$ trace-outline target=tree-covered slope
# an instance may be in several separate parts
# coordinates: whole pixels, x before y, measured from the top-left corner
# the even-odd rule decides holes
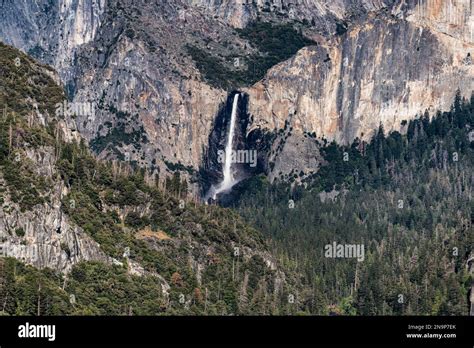
[[[473,280],[466,263],[472,252],[474,241],[474,204],[472,200],[474,180],[474,97],[470,101],[462,100],[458,93],[450,112],[438,113],[430,118],[427,114],[402,126],[402,133],[395,132],[385,136],[382,127],[369,143],[356,141],[351,146],[341,147],[334,143],[320,145],[326,164],[301,186],[290,186],[284,183],[269,184],[265,178],[254,178],[243,184],[236,207],[241,214],[273,241],[273,249],[290,268],[305,274],[304,282],[310,289],[305,299],[309,312],[324,314],[330,312],[367,315],[415,314],[426,315],[465,315],[469,314],[468,295]],[[334,242],[344,244],[364,244],[366,256],[362,262],[351,259],[325,257],[325,246]]]
[[[95,159],[83,141],[69,129],[57,109],[64,100],[63,90],[53,80],[53,72],[12,47],[0,44],[1,75],[0,100],[5,111],[0,114],[0,239],[3,255],[0,259],[0,312],[7,315],[95,314],[99,315],[160,314],[281,314],[297,312],[297,304],[288,301],[288,294],[296,293],[296,276],[283,270],[268,250],[266,242],[260,233],[247,225],[234,211],[214,206],[207,206],[186,198],[186,182],[178,177],[159,178],[120,162],[105,162]],[[24,261],[37,267],[26,266]]]

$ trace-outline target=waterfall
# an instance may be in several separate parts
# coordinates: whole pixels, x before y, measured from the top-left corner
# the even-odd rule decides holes
[[[234,97],[231,115],[230,126],[229,131],[227,137],[227,141],[225,151],[225,155],[223,169],[223,180],[216,187],[212,187],[210,196],[212,196],[214,200],[219,193],[227,191],[231,189],[235,185],[236,181],[233,174],[232,167],[232,162],[233,144],[235,129],[235,125],[237,117],[238,108],[239,92]]]
[[[233,142],[235,130],[235,125],[237,113],[239,94],[236,94],[234,97],[229,131],[225,151],[225,159],[223,173],[224,180],[221,182],[223,191],[227,190],[233,186],[234,180],[232,169],[232,158]]]

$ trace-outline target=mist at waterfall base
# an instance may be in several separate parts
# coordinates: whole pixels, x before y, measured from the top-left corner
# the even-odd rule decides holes
[[[205,197],[205,201],[207,201],[211,198],[216,201],[218,194],[229,192],[235,184],[239,181],[234,175],[235,174],[232,167],[232,154],[234,143],[235,128],[237,120],[238,108],[239,96],[241,96],[237,92],[234,96],[231,115],[230,125],[227,137],[223,167],[223,180],[216,185],[212,185]]]

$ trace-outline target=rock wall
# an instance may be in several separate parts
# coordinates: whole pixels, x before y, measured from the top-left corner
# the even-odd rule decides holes
[[[93,40],[101,22],[101,17],[106,5],[106,0],[70,0],[48,1],[25,1],[5,0],[0,3],[0,37],[3,42],[18,48],[52,66],[57,70],[64,81],[71,78],[70,71],[73,65],[77,49],[82,45]]]
[[[392,6],[397,0],[301,0],[297,1],[293,0],[187,0],[188,3],[212,14],[222,19],[231,25],[240,28],[245,27],[250,21],[255,20],[259,17],[274,18],[281,20],[305,20],[309,22],[328,33],[335,31],[334,19],[343,19],[354,14],[358,14],[373,11]]]
[[[468,99],[474,90],[474,47],[471,35],[473,23],[472,9],[467,1],[461,0],[451,2],[456,10],[449,21],[449,8],[435,0],[394,7],[391,13],[373,13],[351,24],[347,33],[326,40],[319,36],[319,46],[304,48],[294,57],[272,68],[263,80],[246,90],[249,95],[249,111],[254,121],[248,130],[265,129],[276,132],[284,128],[286,122],[292,130],[291,137],[296,137],[292,144],[305,140],[304,134],[315,132],[317,137],[348,144],[357,137],[368,140],[381,123],[386,131],[400,130],[401,122],[421,115],[425,111],[450,110],[457,89]],[[278,163],[271,174],[273,178],[281,171],[285,174],[292,170],[285,163],[294,163],[294,146],[284,147],[271,161]],[[311,172],[312,168],[304,158],[318,157],[312,146],[303,146],[295,171]]]
[[[465,96],[469,96],[473,89],[474,66],[469,58],[474,52],[472,44],[403,20],[374,17],[365,23],[355,26],[336,42],[330,42],[322,46],[302,49],[294,58],[273,68],[263,80],[248,90],[250,97],[250,112],[255,118],[255,126],[277,129],[282,129],[287,119],[298,133],[315,131],[317,136],[347,144],[357,137],[368,139],[381,123],[387,131],[399,129],[401,121],[411,119],[427,110],[448,110],[458,87]]]
[[[145,2],[130,2],[130,7],[123,11],[116,3],[104,13],[103,24],[95,41],[83,47],[78,55],[73,89],[75,102],[91,102],[97,105],[94,115],[80,116],[76,121],[77,128],[91,143],[92,147],[104,157],[115,156],[158,171],[163,174],[173,165],[180,165],[190,168],[197,169],[201,163],[207,140],[220,105],[225,101],[227,95],[225,91],[214,88],[204,81],[186,50],[186,44],[217,41],[235,34],[226,27],[191,9],[189,13],[178,6],[166,3],[152,4]],[[96,146],[99,140],[107,145]],[[114,133],[114,129],[120,129],[120,134]],[[135,139],[129,135],[135,133]]]
[[[39,268],[47,267],[62,272],[68,272],[73,265],[81,261],[94,260],[111,262],[110,258],[105,255],[98,244],[73,223],[69,219],[66,215],[61,212],[61,198],[68,193],[61,181],[52,187],[48,196],[50,202],[34,206],[32,210],[24,211],[18,205],[11,200],[8,194],[3,196],[4,200],[3,206],[0,210],[0,247],[2,256],[14,257]],[[22,160],[27,161],[34,165],[37,175],[53,180],[56,176],[54,149],[49,147],[43,147],[36,149],[29,149],[24,152]],[[0,173],[0,186],[4,187],[5,183]],[[22,233],[18,233],[19,229]]]
[[[405,17],[408,21],[419,24],[422,26],[428,27],[432,30],[443,33],[465,42],[474,43],[474,2],[471,0],[453,0],[449,1],[443,0],[416,0],[414,1],[409,1],[405,11]]]

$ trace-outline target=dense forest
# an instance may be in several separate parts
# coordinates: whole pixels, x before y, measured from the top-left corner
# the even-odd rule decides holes
[[[241,184],[239,198],[234,204],[236,209],[271,241],[274,250],[288,267],[304,274],[305,293],[299,297],[308,312],[320,314],[401,315],[406,314],[437,315],[468,315],[468,293],[473,280],[466,267],[466,262],[472,251],[474,235],[473,225],[474,213],[473,193],[474,141],[474,95],[469,102],[462,99],[458,92],[450,112],[439,112],[431,116],[427,113],[417,119],[403,123],[401,132],[385,134],[382,125],[369,143],[357,140],[349,147],[323,141],[321,147],[325,163],[317,173],[304,180],[302,184],[278,182],[271,184],[263,176],[250,179]],[[344,244],[364,244],[366,257],[361,263],[354,259],[325,258],[324,247],[334,242]]]

